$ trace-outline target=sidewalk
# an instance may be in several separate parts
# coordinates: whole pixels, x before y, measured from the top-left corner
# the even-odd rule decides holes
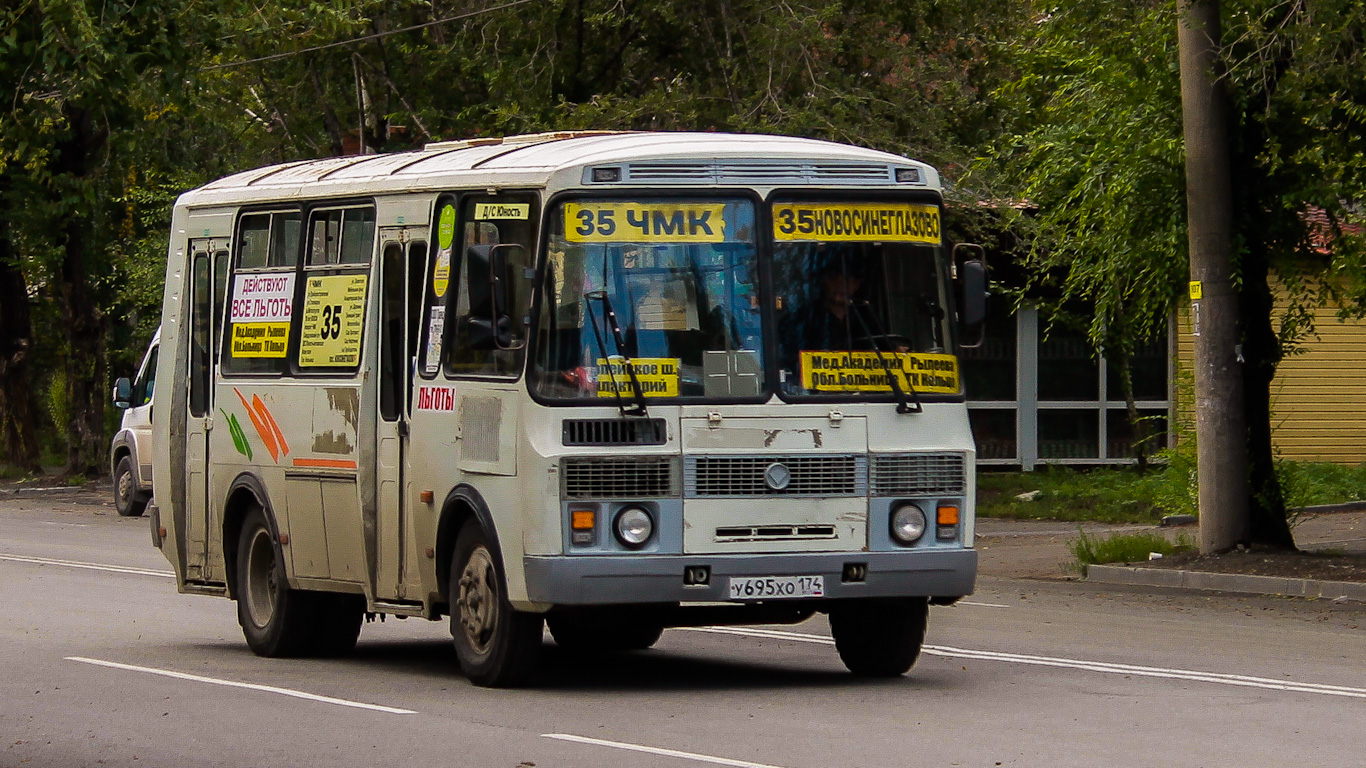
[[[978,518],[977,523],[977,547],[979,551],[979,573],[985,577],[1052,579],[1078,578],[1067,544],[1083,530],[1090,536],[1107,537],[1116,533],[1157,532],[1173,540],[1182,533],[1193,539],[1199,535],[1196,526],[1169,527]],[[1093,582],[1279,595],[1290,595],[1366,601],[1366,583],[1235,573],[1113,565],[1089,567],[1086,579]],[[1366,556],[1366,510],[1355,509],[1341,512],[1304,514],[1294,532],[1297,545],[1304,551]]]

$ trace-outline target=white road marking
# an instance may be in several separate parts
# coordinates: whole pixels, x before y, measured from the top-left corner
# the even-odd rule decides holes
[[[541,734],[547,738],[651,754],[659,755],[739,768],[782,768],[774,765],[681,751],[585,737],[568,734],[553,734]]]
[[[1002,604],[989,603],[970,601],[960,601],[955,605],[962,605],[980,607],[1003,608],[1008,608],[1012,606]]]
[[[1308,693],[1366,699],[1366,688],[1331,685],[1210,672],[1123,664],[956,648],[945,646],[924,645],[921,651],[926,654],[950,658],[964,658],[1039,666],[1057,667],[1112,674],[1205,682],[1233,686]],[[834,639],[825,636],[761,629],[737,629],[725,627],[707,627],[703,628],[679,628],[686,631],[737,635],[827,645],[834,645]]]
[[[83,657],[64,657],[68,660],[115,669],[140,672],[183,680],[272,693],[324,703],[394,714],[416,714],[415,711],[324,696],[286,688],[238,682],[160,669],[125,664]]]
[[[72,568],[104,571],[110,572],[171,578],[175,577],[174,572],[131,567],[47,558],[6,554],[0,554],[0,560],[45,565],[53,565]]]

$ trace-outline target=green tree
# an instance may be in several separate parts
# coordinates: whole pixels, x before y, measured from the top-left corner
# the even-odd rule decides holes
[[[5,192],[10,260],[46,301],[38,302],[53,343],[43,356],[58,360],[52,379],[65,387],[54,399],[66,439],[66,472],[90,476],[102,471],[106,442],[105,412],[111,284],[110,243],[116,241],[122,212],[114,199],[126,176],[121,162],[127,147],[137,144],[151,93],[160,96],[178,91],[183,80],[184,50],[177,23],[191,8],[182,3],[63,0],[29,0],[0,11],[0,51],[4,66],[0,79],[7,87],[13,110],[0,129],[0,188]],[[18,402],[24,395],[16,392],[5,401]]]
[[[1036,6],[1035,24],[1011,50],[1022,76],[1000,93],[1016,119],[983,168],[1000,165],[1019,197],[1027,198],[1038,211],[1030,262],[1041,279],[1056,278],[1065,297],[1091,301],[1097,309],[1089,331],[1097,346],[1119,347],[1164,326],[1180,300],[1186,280],[1185,205],[1174,2],[1162,1],[1117,6],[1092,0],[1069,0]],[[1270,385],[1277,363],[1311,330],[1306,307],[1328,300],[1361,314],[1361,241],[1346,224],[1357,219],[1356,202],[1366,199],[1362,165],[1366,87],[1360,77],[1366,28],[1366,5],[1356,0],[1331,0],[1310,5],[1292,0],[1240,0],[1224,3],[1227,85],[1233,96],[1233,156],[1237,238],[1236,268],[1241,310],[1253,541],[1274,546],[1293,547],[1271,451]],[[1289,296],[1289,310],[1277,315],[1272,302],[1278,286]],[[1323,211],[1328,225],[1318,228],[1309,212]]]

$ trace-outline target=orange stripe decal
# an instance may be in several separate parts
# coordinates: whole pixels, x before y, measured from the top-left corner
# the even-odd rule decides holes
[[[249,417],[273,460],[278,464],[279,458],[279,450],[273,434],[269,427],[263,423],[260,417],[237,388],[233,389],[246,409]],[[254,394],[253,398],[257,399]]]
[[[357,469],[357,462],[353,460],[329,459],[307,458],[294,458],[293,465],[297,467],[313,467],[324,468],[353,469]]]
[[[278,442],[281,448],[281,454],[287,456],[290,451],[287,443],[278,425],[272,415],[258,396],[254,394],[252,400],[252,407],[256,409],[263,419],[267,423]]]

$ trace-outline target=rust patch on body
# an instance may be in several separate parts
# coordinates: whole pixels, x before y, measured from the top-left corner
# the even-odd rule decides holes
[[[358,430],[359,396],[358,389],[337,387],[325,389],[330,409],[340,414],[345,422],[354,430]]]
[[[352,453],[354,449],[345,433],[337,434],[330,430],[315,436],[312,448],[314,453],[345,454]]]

